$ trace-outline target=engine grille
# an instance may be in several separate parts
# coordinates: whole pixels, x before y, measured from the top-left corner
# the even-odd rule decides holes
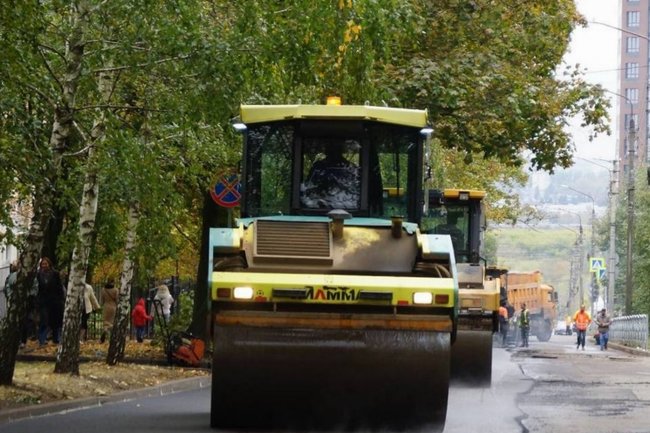
[[[331,241],[329,225],[327,222],[293,222],[257,220],[255,230],[255,258],[294,258],[317,259],[331,259]]]

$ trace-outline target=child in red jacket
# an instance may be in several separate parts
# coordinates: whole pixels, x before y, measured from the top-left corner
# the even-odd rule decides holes
[[[153,320],[151,316],[147,314],[145,306],[145,302],[144,298],[140,298],[137,302],[132,312],[132,317],[134,326],[136,329],[136,335],[138,343],[142,343],[144,338],[145,333],[147,324],[149,320]]]

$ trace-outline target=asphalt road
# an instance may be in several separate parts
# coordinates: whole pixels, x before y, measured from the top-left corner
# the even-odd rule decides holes
[[[602,351],[590,339],[584,351],[575,349],[575,336],[560,336],[554,335],[548,343],[538,343],[534,337],[529,348],[493,349],[493,380],[491,388],[483,390],[455,388],[451,389],[445,433],[475,432],[486,433],[522,432],[593,433],[650,433],[650,357],[637,356],[613,349]]]
[[[494,349],[493,383],[491,388],[483,389],[451,387],[449,397],[449,405],[445,433],[476,432],[484,433],[537,432],[580,433],[650,433],[650,358],[634,356],[615,350],[602,352],[591,342],[585,351],[575,349],[574,337],[554,336],[549,343],[540,343],[533,341],[528,349]],[[73,410],[0,424],[0,433],[42,432],[47,433],[82,433],[209,432],[209,414],[210,388],[204,388],[161,396],[143,397],[132,400]]]

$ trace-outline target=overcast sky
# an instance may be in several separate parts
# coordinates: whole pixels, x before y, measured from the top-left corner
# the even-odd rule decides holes
[[[601,84],[605,88],[617,93],[621,93],[618,87],[618,56],[620,44],[621,32],[617,30],[599,24],[589,23],[588,28],[579,28],[574,31],[569,51],[565,57],[565,63],[570,64],[578,63],[586,70],[585,77],[589,82]],[[618,126],[616,121],[617,111],[621,98],[610,94],[612,102],[612,109],[610,113],[612,135],[599,137],[592,142],[588,142],[588,134],[581,130],[578,121],[570,128],[577,147],[577,155],[584,158],[600,158],[610,160],[615,159],[618,133]],[[620,5],[618,0],[575,0],[578,8],[588,21],[598,21],[619,28]]]

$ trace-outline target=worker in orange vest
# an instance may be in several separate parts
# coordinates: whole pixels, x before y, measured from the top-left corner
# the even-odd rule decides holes
[[[509,319],[508,311],[506,307],[506,302],[502,301],[498,310],[499,327],[502,338],[502,346],[506,348],[507,342],[507,336],[509,327],[509,323],[508,319]]]
[[[582,350],[585,350],[586,332],[588,327],[592,320],[589,314],[585,309],[585,305],[581,305],[580,310],[575,313],[573,319],[575,323],[577,331],[577,350],[582,346]]]

